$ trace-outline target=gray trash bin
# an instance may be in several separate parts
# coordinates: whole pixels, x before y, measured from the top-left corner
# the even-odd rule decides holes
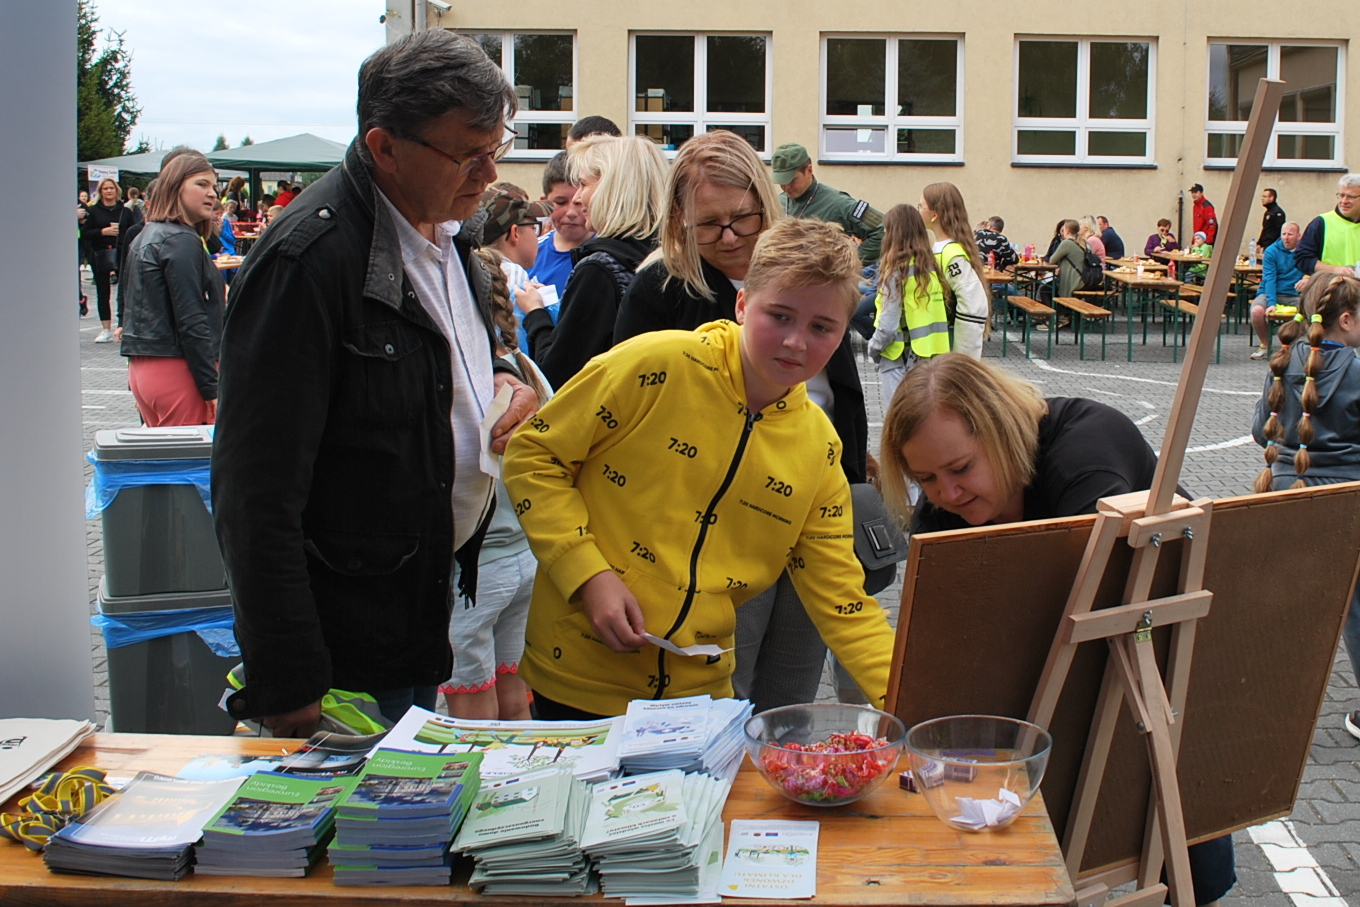
[[[210,428],[203,425],[166,428],[131,428],[96,432],[93,456],[96,482],[121,488],[101,512],[107,591],[113,597],[153,595],[167,593],[218,591],[226,589],[225,573],[210,514],[197,487],[186,479],[162,474],[179,464],[181,473],[199,475],[205,484],[212,443]],[[162,477],[169,479],[165,484],[153,481]],[[153,484],[128,484],[134,481]]]
[[[232,735],[237,722],[218,706],[227,685],[226,674],[241,658],[218,655],[191,629],[117,646],[109,629],[105,628],[110,700],[111,730],[119,732],[209,735]],[[101,583],[98,605],[100,614],[115,619],[127,619],[130,624],[163,612],[179,612],[170,618],[184,627],[231,606],[230,594],[224,591],[116,597],[110,596],[106,583]]]

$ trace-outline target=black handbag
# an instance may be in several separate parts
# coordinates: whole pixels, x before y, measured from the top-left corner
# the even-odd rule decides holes
[[[907,538],[888,512],[882,494],[876,486],[868,483],[855,483],[851,485],[855,553],[865,570],[865,592],[873,596],[891,584],[896,577],[896,565],[907,556]]]

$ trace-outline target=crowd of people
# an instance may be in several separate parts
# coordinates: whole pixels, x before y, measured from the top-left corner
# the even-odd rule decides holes
[[[359,71],[359,133],[340,165],[307,187],[305,206],[288,183],[253,208],[271,220],[227,290],[209,250],[235,251],[232,224],[252,209],[242,179],[220,184],[201,153],[176,149],[137,206],[107,179],[80,209],[83,247],[93,262],[102,341],[120,339],[138,409],[147,425],[216,423],[211,482],[216,526],[235,606],[245,681],[226,707],[284,737],[311,734],[329,689],[368,694],[391,721],[413,704],[471,718],[582,718],[622,713],[632,698],[738,694],[762,709],[815,699],[828,647],[868,702],[884,703],[894,638],[852,545],[851,484],[878,482],[888,509],[920,531],[1093,513],[1099,497],[1148,489],[1157,458],[1129,417],[1094,400],[1051,398],[980,360],[990,316],[987,268],[1012,268],[1021,255],[996,215],[973,227],[960,189],[945,181],[924,186],[917,202],[879,210],[818,180],[806,147],[780,145],[768,170],[744,138],[722,130],[693,137],[668,162],[654,143],[597,116],[579,121],[543,173],[540,198],[498,178],[496,163],[514,144],[515,89],[475,43],[442,29],[407,35],[371,56]],[[1266,350],[1269,322],[1292,305],[1308,323],[1287,322],[1255,426],[1270,465],[1261,489],[1360,478],[1355,354],[1360,344],[1360,175],[1346,176],[1334,210],[1299,230],[1267,189],[1260,242],[1265,270],[1252,321]],[[1107,217],[1063,218],[1044,257],[1057,267],[1049,293],[1067,297],[1126,249]],[[865,335],[886,408],[878,458],[870,453],[864,391],[847,330]],[[1214,901],[1233,885],[1231,840],[1197,847],[1197,900]],[[1196,247],[1211,255],[1217,215],[1194,185]],[[1142,250],[1153,255],[1180,248],[1165,218]],[[1353,605],[1345,641],[1360,657],[1360,605]],[[688,657],[674,650],[716,641],[724,654]]]

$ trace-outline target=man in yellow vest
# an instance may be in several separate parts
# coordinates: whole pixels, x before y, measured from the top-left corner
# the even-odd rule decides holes
[[[900,282],[900,293],[891,292],[896,286],[889,284],[889,297],[886,301],[881,289],[874,301],[876,311],[875,332],[868,340],[869,356],[877,362],[883,405],[886,409],[900,383],[915,359],[922,359],[949,352],[950,348],[946,307],[938,267],[927,275],[928,285],[918,296],[917,274],[914,265],[907,268],[906,278]]]
[[[1355,275],[1360,264],[1360,173],[1348,173],[1339,180],[1335,208],[1314,218],[1307,227],[1294,252],[1295,262],[1306,277],[1316,273]]]

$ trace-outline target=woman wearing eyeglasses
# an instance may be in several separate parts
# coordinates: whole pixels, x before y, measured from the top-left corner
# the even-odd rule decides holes
[[[718,319],[735,320],[735,303],[758,239],[783,214],[772,181],[750,144],[732,132],[720,130],[697,136],[684,144],[674,160],[666,183],[666,214],[660,226],[660,248],[646,260],[624,297],[614,328],[614,343],[646,332],[672,329],[689,330]],[[737,696],[752,700],[756,711],[815,700],[825,654],[824,645],[785,573],[777,584],[737,608],[737,649],[733,685]],[[844,338],[825,369],[806,384],[809,395],[832,420],[842,444],[841,464],[850,483],[866,481],[867,423],[862,389],[848,338]]]
[[[624,295],[639,266],[656,245],[656,237],[665,209],[666,160],[655,144],[644,136],[612,137],[593,137],[574,145],[569,154],[569,174],[588,216],[589,227],[597,234],[572,252],[574,266],[565,288],[556,326],[540,300],[523,293],[515,302],[524,315],[523,325],[529,336],[530,354],[554,388],[560,388],[592,358],[613,346],[613,326]]]

